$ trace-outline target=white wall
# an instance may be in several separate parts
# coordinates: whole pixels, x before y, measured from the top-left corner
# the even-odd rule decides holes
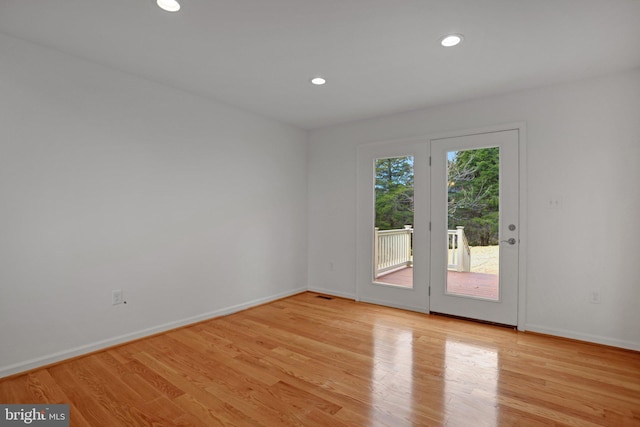
[[[346,297],[355,297],[356,223],[356,148],[359,144],[518,122],[527,122],[528,213],[526,324],[524,329],[636,349],[640,349],[640,270],[638,266],[640,259],[640,152],[640,69],[627,73],[390,116],[313,131],[310,135],[309,160],[309,288]],[[588,303],[589,292],[597,289],[602,292],[602,304]],[[561,199],[561,209],[549,209],[546,202],[553,197]]]
[[[0,35],[0,264],[0,377],[132,338],[290,294],[306,289],[307,155],[306,132],[41,47]],[[127,304],[111,306],[111,290],[123,289]]]

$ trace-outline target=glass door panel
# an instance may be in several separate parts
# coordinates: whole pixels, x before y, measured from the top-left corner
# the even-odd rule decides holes
[[[414,212],[414,160],[413,156],[398,157],[375,159],[375,216],[373,278],[376,283],[402,287],[413,288],[413,232]]]
[[[500,250],[499,243],[500,193],[500,147],[492,147],[469,150],[447,151],[447,256],[446,293],[466,297],[499,300],[499,266]]]

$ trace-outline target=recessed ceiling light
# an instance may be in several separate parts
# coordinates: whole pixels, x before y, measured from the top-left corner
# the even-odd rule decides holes
[[[460,34],[451,34],[446,36],[445,36],[440,39],[440,44],[444,47],[451,47],[455,46],[459,44],[463,41],[464,37]]]
[[[170,12],[176,12],[180,10],[180,3],[176,0],[156,0],[157,5],[164,10]]]
[[[315,77],[310,80],[310,82],[314,85],[322,85],[326,84],[326,79],[325,79],[321,77]]]

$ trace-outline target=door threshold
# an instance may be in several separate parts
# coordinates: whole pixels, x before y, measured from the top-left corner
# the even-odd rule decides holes
[[[471,318],[467,317],[448,314],[436,312],[431,311],[429,314],[433,315],[451,318],[468,321],[500,327],[504,328],[517,330],[517,325],[511,325],[495,322],[488,321],[484,320]]]

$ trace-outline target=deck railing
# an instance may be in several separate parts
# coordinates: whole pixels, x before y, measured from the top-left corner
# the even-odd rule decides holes
[[[386,230],[380,230],[376,227],[374,230],[374,276],[376,278],[385,273],[412,265],[412,241],[413,229],[411,225],[406,225],[404,229]]]
[[[396,270],[412,266],[413,259],[412,254],[412,247],[413,229],[411,225],[406,225],[404,229],[384,230],[374,229],[374,277],[376,278],[383,274]],[[464,227],[459,226],[454,230],[448,230],[448,269],[454,270],[460,272],[470,272],[470,248],[464,231]]]
[[[448,230],[448,268],[460,272],[470,272],[470,248],[462,226],[457,226],[455,230]]]

